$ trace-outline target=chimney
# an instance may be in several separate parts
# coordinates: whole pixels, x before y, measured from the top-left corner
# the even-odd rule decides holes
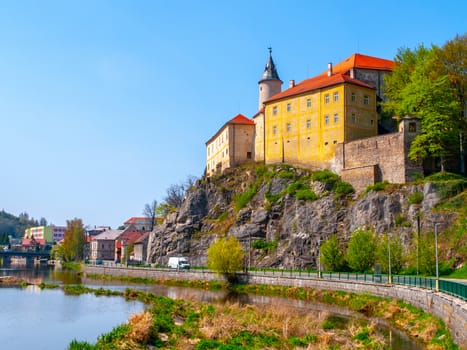
[[[351,79],[355,79],[355,68],[351,68],[350,71],[350,77]]]
[[[333,72],[332,63],[330,63],[332,62],[328,63],[328,77],[332,76]]]
[[[295,86],[295,80],[290,80],[289,83],[289,88],[291,88]]]

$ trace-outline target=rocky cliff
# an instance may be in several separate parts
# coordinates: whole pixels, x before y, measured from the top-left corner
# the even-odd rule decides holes
[[[287,165],[273,166],[252,165],[231,169],[218,176],[200,180],[188,193],[180,209],[169,214],[163,224],[157,226],[150,236],[148,252],[148,263],[166,264],[169,256],[188,256],[193,266],[206,265],[208,246],[220,236],[232,235],[238,238],[248,253],[246,259],[253,267],[316,268],[320,243],[336,233],[340,241],[347,242],[351,233],[358,228],[372,228],[378,236],[388,232],[394,235],[400,235],[407,247],[418,231],[433,231],[433,223],[440,222],[445,229],[455,220],[455,214],[432,210],[439,201],[439,197],[433,185],[429,183],[408,185],[388,185],[382,191],[373,190],[363,194],[351,193],[348,186],[335,186],[341,184],[337,178],[327,173],[317,176],[306,170],[294,168]],[[423,199],[415,204],[409,204],[409,198],[416,192],[423,193]]]

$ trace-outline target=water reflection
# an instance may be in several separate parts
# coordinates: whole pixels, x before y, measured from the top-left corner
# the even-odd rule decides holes
[[[135,289],[148,291],[157,295],[166,296],[170,298],[196,301],[215,304],[236,303],[244,305],[271,306],[290,309],[291,312],[304,314],[314,313],[314,317],[321,319],[330,316],[343,318],[347,320],[352,319],[363,319],[369,321],[361,315],[350,310],[332,305],[275,297],[238,293],[231,291],[210,291],[191,288],[157,285],[144,285],[125,282],[95,280],[80,276],[75,271],[44,266],[37,266],[30,268],[23,267],[0,269],[0,275],[6,275],[13,276],[36,283],[81,284],[93,288],[102,288],[122,291],[129,287]],[[417,343],[411,340],[404,334],[393,328],[385,322],[379,319],[371,321],[377,322],[379,330],[389,338],[391,343],[390,349],[400,349],[417,350],[422,349]],[[68,309],[63,309],[65,313],[74,313],[78,310],[72,310],[70,305]],[[109,331],[112,327],[108,327],[105,331]],[[68,303],[65,299],[64,304]]]

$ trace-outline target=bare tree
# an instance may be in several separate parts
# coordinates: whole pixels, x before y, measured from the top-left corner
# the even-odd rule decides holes
[[[185,197],[187,191],[189,191],[195,184],[198,178],[192,175],[188,175],[185,181],[178,184],[174,184],[170,185],[166,192],[165,202],[170,206],[176,208],[180,208]]]
[[[150,228],[151,232],[153,230],[155,225],[156,225],[156,209],[158,205],[158,204],[157,200],[153,200],[150,204],[146,204],[143,210],[143,215],[149,219],[150,219]]]

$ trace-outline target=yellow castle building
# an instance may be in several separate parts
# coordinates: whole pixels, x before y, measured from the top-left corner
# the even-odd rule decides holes
[[[355,54],[334,66],[329,62],[327,70],[317,76],[305,80],[297,84],[291,79],[288,89],[280,91],[283,83],[280,79],[269,48],[269,57],[259,85],[259,111],[251,120],[243,116],[242,122],[253,127],[251,131],[235,134],[227,130],[232,120],[225,125],[206,143],[207,151],[207,175],[209,176],[226,168],[247,161],[263,161],[267,164],[284,162],[313,169],[330,169],[336,171],[335,158],[337,145],[378,135],[378,102],[383,100],[382,89],[385,74],[390,73],[394,65],[393,61],[359,54]],[[233,162],[231,155],[226,159],[226,152],[235,144],[237,149],[242,143],[242,156]],[[223,144],[222,134],[229,143]],[[246,140],[247,133],[251,141]]]

